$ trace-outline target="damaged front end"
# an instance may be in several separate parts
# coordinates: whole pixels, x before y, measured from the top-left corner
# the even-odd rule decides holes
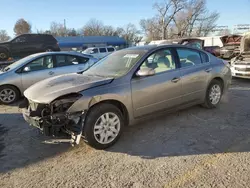
[[[85,115],[85,111],[80,111],[68,110],[78,99],[82,97],[82,94],[70,94],[65,96],[58,98],[49,104],[43,104],[32,101],[25,99],[19,106],[22,110],[24,118],[29,124],[37,128],[39,128],[42,133],[47,136],[58,138],[52,142],[70,142],[72,145],[79,144],[82,133],[84,123]],[[64,139],[60,141],[60,138],[65,138],[66,135],[70,139]]]

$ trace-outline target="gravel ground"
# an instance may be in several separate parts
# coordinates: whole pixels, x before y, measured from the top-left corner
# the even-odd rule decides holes
[[[0,187],[52,187],[129,187],[133,188],[160,187],[230,187],[235,188],[250,187],[250,137],[250,80],[235,79],[229,91],[223,99],[221,106],[217,109],[209,110],[197,106],[179,112],[156,118],[138,125],[127,128],[118,143],[111,148],[105,151],[94,150],[82,142],[79,146],[72,147],[67,144],[47,144],[43,143],[44,138],[35,129],[28,126],[24,121],[17,107],[0,106]]]

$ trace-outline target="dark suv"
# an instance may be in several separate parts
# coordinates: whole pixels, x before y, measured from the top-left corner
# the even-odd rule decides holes
[[[6,60],[10,57],[18,57],[18,58],[26,56],[32,54],[40,52],[49,51],[60,51],[57,40],[51,35],[45,34],[24,34],[18,36],[11,40],[6,42],[0,43],[0,61],[2,60]]]

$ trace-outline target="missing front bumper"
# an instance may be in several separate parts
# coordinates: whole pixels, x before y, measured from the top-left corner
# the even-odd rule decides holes
[[[58,119],[62,118],[63,121],[64,119],[64,124],[54,124],[50,122],[49,122],[44,118],[38,117],[34,117],[30,116],[30,113],[28,109],[22,109],[23,116],[26,122],[30,125],[39,129],[43,135],[53,138],[53,143],[58,143],[67,142],[71,144],[72,145],[76,145],[80,143],[80,140],[82,136],[83,128],[85,120],[85,113],[83,112],[77,112],[70,114],[62,114],[64,113],[52,115],[50,118],[53,120],[54,119]],[[68,135],[69,139],[61,139],[67,137]],[[47,142],[52,142],[51,140]]]

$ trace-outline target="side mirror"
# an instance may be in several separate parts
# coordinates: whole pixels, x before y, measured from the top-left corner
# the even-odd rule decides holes
[[[139,70],[136,74],[136,75],[140,77],[151,76],[155,74],[155,70],[151,68],[143,68]]]
[[[31,70],[30,67],[26,67],[22,70],[24,70],[24,72],[29,72]]]

